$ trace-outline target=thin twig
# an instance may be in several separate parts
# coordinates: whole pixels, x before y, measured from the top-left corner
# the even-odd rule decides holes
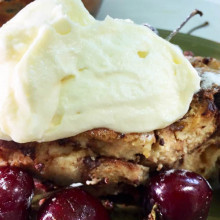
[[[196,9],[186,18],[186,19],[179,27],[172,32],[171,33],[166,39],[169,41],[175,36],[186,23],[194,16],[198,14],[201,16],[204,14],[200,11]]]
[[[189,34],[190,34],[196,30],[207,26],[209,25],[209,22],[208,21],[204,22],[204,23],[193,28],[186,33]]]

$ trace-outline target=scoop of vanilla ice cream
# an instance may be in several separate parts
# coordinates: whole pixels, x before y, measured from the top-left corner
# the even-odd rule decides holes
[[[87,12],[80,0],[37,0],[25,8],[0,29],[0,139],[13,140],[21,143],[33,141],[49,141],[76,135],[87,130],[102,127],[125,133],[134,132],[145,132],[166,127],[183,116],[187,111],[193,95],[199,89],[200,79],[197,73],[178,48],[154,34],[151,30],[143,26],[137,25],[129,21],[114,19],[108,17],[103,21],[97,21]]]

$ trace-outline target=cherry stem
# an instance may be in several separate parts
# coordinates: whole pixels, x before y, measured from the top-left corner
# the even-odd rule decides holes
[[[186,19],[179,27],[172,32],[171,31],[170,35],[166,38],[168,42],[169,41],[180,31],[180,28],[181,30],[183,26],[193,17],[198,14],[201,16],[204,14],[200,11],[196,9],[186,18]]]
[[[37,210],[39,207],[39,202],[40,200],[49,198],[50,196],[56,192],[58,191],[50,191],[52,192],[41,193],[43,194],[34,195],[33,199],[32,200],[31,205],[32,209]]]
[[[34,195],[33,199],[32,197],[31,205],[32,209],[37,210],[38,210],[39,206],[39,204],[40,200],[45,199],[47,199],[54,194],[63,190],[64,188],[60,188],[55,190],[47,192],[46,192],[39,194]],[[75,183],[73,185],[72,183],[69,187],[65,187],[66,190],[68,188],[73,188],[78,187],[84,185],[80,183]]]
[[[189,31],[188,30],[187,34],[190,34],[196,30],[207,26],[209,25],[209,22],[207,21],[205,22],[204,23],[193,28]]]

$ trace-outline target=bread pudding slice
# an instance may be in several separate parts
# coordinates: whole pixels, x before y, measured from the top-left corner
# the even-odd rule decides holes
[[[216,84],[207,87],[204,76],[208,71],[220,77],[220,62],[214,59],[195,57],[188,57],[192,64],[202,76],[202,89],[194,96],[187,114],[181,119],[166,128],[144,133],[137,133],[123,134],[104,128],[94,129],[69,138],[43,143],[36,143],[36,142],[21,144],[10,141],[0,141],[0,165],[8,165],[23,167],[39,177],[50,180],[59,185],[68,185],[72,183],[79,182],[91,185],[102,184],[112,186],[120,184],[127,184],[135,186],[144,184],[148,178],[149,172],[156,169],[159,170],[163,168],[182,168],[192,170],[198,172],[206,177],[210,177],[216,168],[220,154],[220,135],[219,131],[220,121],[220,86]]]

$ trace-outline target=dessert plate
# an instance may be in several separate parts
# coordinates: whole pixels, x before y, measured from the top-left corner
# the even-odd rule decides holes
[[[220,59],[220,43],[201,38],[186,34],[180,33],[178,33],[172,40],[171,42],[175,44],[180,46],[180,48],[184,51],[192,51],[195,55],[200,56],[213,57],[219,59]],[[119,208],[115,208],[115,212],[113,214],[112,219],[115,220],[142,220],[140,216],[140,214],[141,210],[135,207],[117,207]],[[212,204],[211,206],[209,215],[208,220],[219,220],[220,218],[220,183],[217,190],[216,188],[214,191]],[[159,29],[159,35],[164,38],[165,38],[169,35],[171,31]]]
[[[219,59],[220,59],[220,43],[219,43],[205,39],[198,37],[193,36],[188,34],[179,33],[170,41],[173,43],[180,46],[183,51],[192,51],[195,55],[200,56],[213,57]],[[171,32],[171,31],[160,29],[159,30],[159,35],[164,38],[166,38]]]

